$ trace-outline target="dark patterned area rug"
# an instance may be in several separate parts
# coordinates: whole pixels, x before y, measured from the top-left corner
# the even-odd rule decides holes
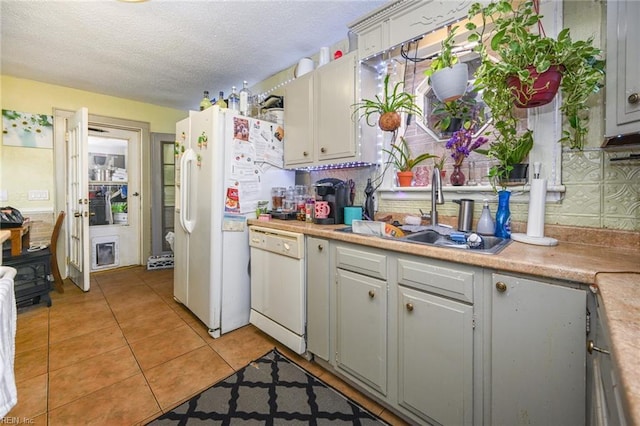
[[[275,349],[227,378],[153,421],[148,425],[192,425],[196,424],[217,425],[294,425],[298,424],[321,425],[325,424],[388,425],[365,409],[302,369]]]

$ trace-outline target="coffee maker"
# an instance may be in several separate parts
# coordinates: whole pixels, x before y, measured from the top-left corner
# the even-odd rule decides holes
[[[314,218],[314,223],[319,224],[340,224],[344,223],[344,207],[350,206],[350,189],[346,182],[333,178],[326,178],[318,181],[314,184],[316,195],[316,201],[326,201],[329,203],[330,211],[327,218]]]

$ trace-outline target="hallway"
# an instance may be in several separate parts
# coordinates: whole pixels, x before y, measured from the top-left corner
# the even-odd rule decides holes
[[[370,400],[322,368],[294,354],[251,325],[244,327],[213,340],[201,322],[173,298],[173,269],[147,271],[143,266],[92,274],[90,291],[85,294],[66,279],[64,295],[52,291],[53,306],[49,308],[43,305],[21,309],[18,314],[15,368],[19,402],[3,421],[47,425],[134,425],[143,424],[181,403],[259,357],[275,346],[305,368],[393,425],[404,423],[375,402]]]

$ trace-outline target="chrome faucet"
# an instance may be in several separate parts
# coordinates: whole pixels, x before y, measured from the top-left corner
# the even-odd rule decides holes
[[[433,226],[438,226],[438,221],[437,204],[444,204],[444,200],[442,188],[442,184],[440,170],[437,166],[434,165],[432,173],[431,184],[431,211],[429,215],[423,215],[423,218],[430,219],[430,224]]]

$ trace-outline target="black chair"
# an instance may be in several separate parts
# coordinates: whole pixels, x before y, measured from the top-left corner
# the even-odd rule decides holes
[[[48,247],[36,251],[25,247],[19,256],[7,256],[7,250],[3,254],[3,265],[16,268],[17,274],[14,280],[14,286],[16,298],[16,302],[19,307],[40,303],[43,298],[47,302],[47,306],[51,306],[51,300],[49,294],[51,290],[51,282],[53,281],[56,291],[63,293],[63,284],[57,263],[56,248],[58,238],[64,220],[65,212],[60,212],[54,226],[50,243]]]

